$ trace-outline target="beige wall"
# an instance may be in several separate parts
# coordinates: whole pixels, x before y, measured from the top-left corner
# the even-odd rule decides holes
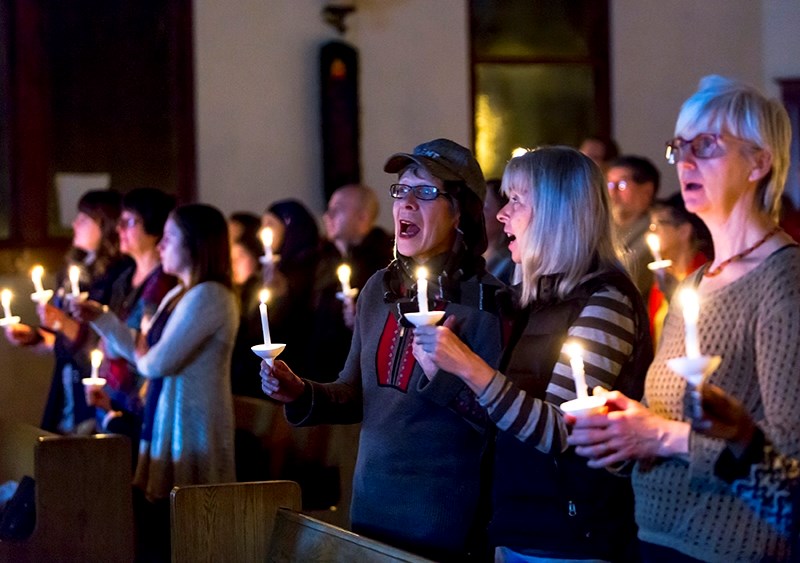
[[[319,139],[318,47],[338,34],[321,20],[320,11],[325,2],[318,0],[251,0],[232,2],[195,0],[195,22],[199,198],[228,212],[243,208],[261,212],[272,201],[287,197],[299,197],[318,215],[324,208],[321,181],[321,147]],[[357,0],[358,11],[349,17],[347,39],[360,50],[361,84],[362,178],[385,195],[389,181],[381,166],[388,155],[399,150],[410,150],[420,141],[443,135],[468,144],[470,127],[469,76],[466,3],[462,0]],[[381,223],[390,225],[390,201],[383,199]]]
[[[678,190],[676,172],[664,161],[664,142],[672,137],[675,121],[681,104],[695,89],[700,78],[708,74],[730,75],[762,87],[764,63],[761,38],[762,26],[761,3],[750,0],[674,0],[668,4],[658,0],[613,0],[612,5],[611,54],[614,134],[623,152],[643,155],[653,160],[662,172],[661,196]]]

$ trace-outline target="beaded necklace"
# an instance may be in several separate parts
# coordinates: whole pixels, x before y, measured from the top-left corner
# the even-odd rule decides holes
[[[781,230],[781,227],[778,225],[768,232],[764,237],[748,248],[737,254],[721,262],[716,268],[707,270],[703,275],[706,277],[714,277],[720,274],[726,266],[733,262],[743,259],[762,245]]]

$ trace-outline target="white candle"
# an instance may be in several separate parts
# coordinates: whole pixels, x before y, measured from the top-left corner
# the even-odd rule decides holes
[[[4,312],[4,317],[7,319],[11,317],[10,302],[11,302],[12,294],[9,289],[3,289],[0,293],[0,301],[2,301],[2,305]]]
[[[698,328],[699,310],[700,308],[699,297],[696,291],[690,288],[686,288],[681,291],[680,300],[683,312],[685,327],[685,344],[686,356],[690,358],[696,358],[701,356],[699,343]]]
[[[660,262],[662,259],[660,252],[660,240],[659,236],[655,233],[652,232],[647,234],[646,239],[647,244],[650,249],[655,261]]]
[[[98,349],[94,349],[90,354],[91,364],[92,367],[91,378],[96,379],[99,377],[99,368],[103,360],[103,355],[102,351]]]
[[[74,297],[80,297],[80,289],[79,285],[80,275],[80,269],[78,266],[74,265],[69,268],[68,272],[68,276],[70,281],[71,287],[71,292]]]
[[[271,338],[268,320],[267,301],[269,300],[270,294],[269,289],[262,289],[259,296],[261,302],[259,306],[262,328],[264,343],[268,345],[271,344]]]
[[[337,275],[340,282],[342,286],[343,295],[345,299],[349,298],[351,291],[350,280],[351,272],[351,268],[347,264],[343,264],[338,267],[337,271]]]
[[[260,235],[262,243],[264,247],[264,259],[265,263],[270,264],[273,262],[273,251],[272,247],[274,239],[273,229],[269,227],[266,227],[261,230]]]
[[[36,294],[40,294],[44,292],[44,288],[42,284],[42,278],[44,274],[44,269],[41,265],[37,265],[33,267],[31,275],[35,290]]]
[[[584,399],[588,398],[587,384],[585,377],[582,347],[577,343],[573,342],[566,346],[567,355],[569,355],[573,378],[575,383],[577,399]]]
[[[416,272],[417,276],[417,296],[419,311],[421,313],[428,313],[428,300],[427,291],[428,285],[427,278],[428,274],[427,269],[423,267],[419,267]]]

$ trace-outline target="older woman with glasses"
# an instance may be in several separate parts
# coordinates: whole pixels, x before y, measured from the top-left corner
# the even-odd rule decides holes
[[[482,255],[487,245],[481,204],[486,188],[481,169],[469,150],[449,140],[439,139],[417,146],[412,153],[396,153],[386,162],[385,171],[399,174],[398,183],[391,185],[396,242],[396,260],[370,278],[359,295],[352,345],[345,366],[336,382],[323,384],[299,378],[280,360],[272,367],[262,363],[262,388],[269,397],[286,403],[286,414],[291,423],[303,425],[326,423],[362,423],[357,463],[354,477],[351,516],[353,530],[438,560],[463,560],[474,537],[470,535],[478,515],[480,459],[485,443],[483,430],[472,424],[474,395],[455,375],[415,361],[412,351],[413,333],[403,314],[417,311],[417,268],[424,265],[428,272],[428,294],[431,309],[443,310],[454,319],[456,331],[492,366],[498,361],[500,350],[500,324],[493,305],[499,282],[485,271]]]
[[[793,457],[800,454],[800,417],[796,414],[800,395],[800,282],[800,249],[777,225],[780,200],[789,165],[790,122],[780,102],[767,98],[751,87],[717,76],[708,76],[682,107],[675,129],[676,138],[668,144],[668,158],[676,165],[686,209],[697,214],[708,225],[714,244],[715,260],[686,279],[682,286],[697,289],[701,303],[698,327],[700,350],[707,355],[720,355],[723,363],[707,380],[739,399],[775,448]],[[629,460],[636,461],[633,477],[639,535],[646,561],[733,561],[792,560],[789,539],[747,508],[714,473],[714,466],[725,446],[724,441],[699,434],[691,428],[692,399],[687,396],[687,383],[667,366],[667,359],[688,355],[684,347],[684,327],[679,300],[673,301],[665,321],[661,345],[646,378],[645,406],[616,392],[607,397],[611,413],[578,419],[569,442],[596,467],[614,466]]]

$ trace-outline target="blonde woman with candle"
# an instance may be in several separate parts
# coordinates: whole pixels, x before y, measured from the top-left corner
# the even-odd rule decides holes
[[[522,278],[512,332],[499,370],[481,360],[451,329],[447,320],[444,327],[422,327],[415,330],[415,355],[461,378],[474,393],[496,431],[492,462],[491,505],[488,534],[497,561],[539,561],[580,560],[628,561],[636,550],[630,482],[587,467],[585,462],[566,449],[567,427],[559,405],[578,396],[570,361],[570,345],[577,343],[583,348],[583,366],[576,358],[574,369],[585,374],[587,384],[640,396],[645,372],[652,355],[646,312],[641,295],[618,261],[612,241],[608,193],[600,169],[586,156],[568,147],[544,147],[511,159],[505,170],[501,188],[510,201],[497,213],[507,235],[512,259],[521,266]]]
[[[800,417],[796,414],[800,395],[800,281],[800,249],[777,225],[780,202],[789,165],[790,121],[781,103],[746,85],[718,76],[707,76],[682,107],[666,155],[676,166],[687,211],[697,214],[706,224],[714,242],[715,260],[686,279],[683,285],[697,288],[700,301],[698,329],[701,354],[722,356],[721,365],[708,380],[739,399],[775,448],[789,456],[800,455]],[[681,304],[673,302],[664,324],[662,342],[647,377],[645,400],[648,407],[618,393],[608,399],[613,413],[579,420],[569,441],[597,467],[612,466],[628,460],[637,461],[633,471],[637,523],[646,561],[796,561],[790,552],[790,539],[748,509],[714,473],[713,468],[725,445],[722,440],[701,435],[689,426],[692,409],[684,380],[669,369],[665,360],[686,355]]]

